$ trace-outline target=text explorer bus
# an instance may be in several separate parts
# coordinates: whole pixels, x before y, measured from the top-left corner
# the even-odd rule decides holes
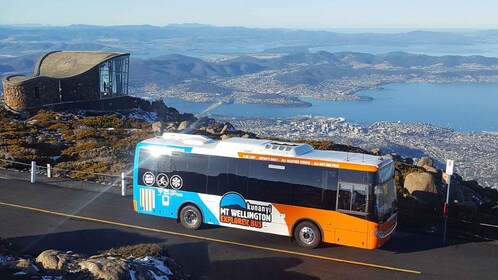
[[[397,224],[396,192],[393,177],[394,169],[392,159],[362,154],[331,151],[314,150],[310,145],[241,138],[234,138],[218,141],[203,136],[170,133],[140,142],[136,148],[133,188],[135,212],[178,219],[186,228],[197,229],[203,223],[256,231],[293,237],[299,245],[309,248],[315,248],[321,241],[325,242],[370,249],[378,248],[392,236]]]

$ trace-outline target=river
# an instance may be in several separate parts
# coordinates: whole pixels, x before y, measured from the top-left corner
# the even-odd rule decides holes
[[[208,111],[208,114],[242,117],[271,118],[292,117],[300,115],[313,115],[345,117],[348,122],[367,125],[380,121],[422,122],[450,128],[460,131],[491,131],[498,132],[498,83],[457,83],[441,84],[419,83],[399,83],[385,85],[380,89],[359,91],[357,95],[373,97],[372,101],[327,101],[308,98],[301,98],[311,103],[312,107],[286,107],[266,105],[237,103],[220,105]],[[213,104],[189,102],[173,98],[164,98],[166,105],[177,108],[181,112],[187,112],[198,114],[209,108]]]

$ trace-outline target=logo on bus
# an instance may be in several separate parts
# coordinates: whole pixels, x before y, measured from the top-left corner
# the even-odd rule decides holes
[[[155,177],[153,173],[151,172],[145,172],[143,176],[143,181],[145,185],[150,186],[154,185],[155,181]]]
[[[233,192],[229,192],[223,196],[220,202],[220,223],[232,224],[250,227],[259,228],[263,228],[263,222],[272,223],[272,204],[257,204],[246,201],[240,194]]]

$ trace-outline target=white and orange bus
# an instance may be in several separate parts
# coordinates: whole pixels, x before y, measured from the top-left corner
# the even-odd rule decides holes
[[[178,219],[186,228],[197,229],[204,223],[293,237],[302,247],[313,248],[322,242],[372,249],[380,247],[392,236],[397,224],[396,192],[393,177],[394,172],[393,161],[389,158],[355,153],[315,150],[310,145],[254,139],[238,138],[216,141],[203,136],[170,133],[140,142],[136,148],[133,188],[133,203],[136,212]]]

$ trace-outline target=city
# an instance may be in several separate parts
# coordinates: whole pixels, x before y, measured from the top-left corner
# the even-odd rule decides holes
[[[460,132],[445,128],[441,128],[430,124],[390,122],[378,122],[368,126],[364,126],[348,123],[346,119],[339,117],[301,116],[294,118],[262,119],[249,118],[237,118],[216,116],[217,121],[229,122],[238,129],[255,133],[261,137],[275,137],[292,140],[307,139],[324,139],[339,143],[357,146],[367,150],[378,148],[385,154],[390,153],[395,153],[403,157],[421,158],[423,156],[428,156],[434,159],[437,167],[443,168],[447,159],[454,159],[456,172],[466,180],[476,179],[483,187],[498,188],[498,166],[496,162],[496,154],[490,154],[490,151],[498,151],[498,134],[489,132]]]

